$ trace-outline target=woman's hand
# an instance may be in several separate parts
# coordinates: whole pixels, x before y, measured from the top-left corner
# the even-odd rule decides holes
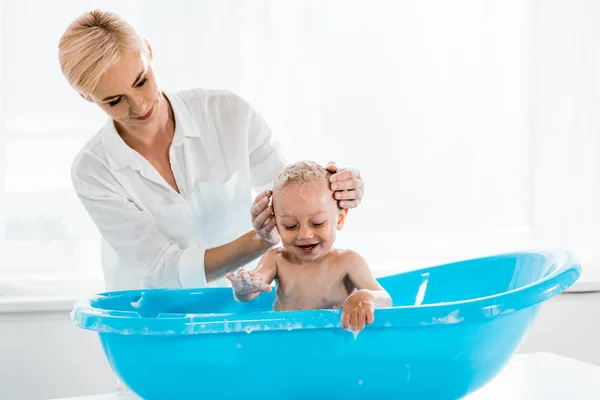
[[[272,207],[269,205],[272,192],[271,190],[265,190],[256,197],[252,206],[251,210],[252,224],[257,234],[265,241],[270,244],[274,245],[278,243],[280,239],[276,226],[276,223]]]
[[[351,168],[338,169],[337,165],[332,161],[327,164],[327,169],[334,174],[330,177],[331,189],[335,192],[334,197],[338,201],[341,208],[356,208],[362,199],[364,191],[364,182],[360,176],[360,172],[358,170]]]
[[[232,288],[236,296],[244,296],[256,293],[269,292],[271,291],[271,286],[265,283],[262,275],[258,274],[254,271],[246,272],[243,268],[239,268],[235,274],[231,273],[227,274],[226,278],[230,280],[232,284]]]
[[[348,297],[343,305],[342,322],[344,329],[354,331],[359,331],[363,330],[366,324],[371,324],[374,320],[375,299],[372,293],[368,290],[359,290]]]

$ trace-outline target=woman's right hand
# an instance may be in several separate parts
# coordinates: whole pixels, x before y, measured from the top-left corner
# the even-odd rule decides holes
[[[271,190],[265,190],[256,197],[252,206],[251,211],[252,223],[255,230],[262,239],[268,243],[274,245],[278,243],[280,239],[280,237],[277,231],[275,218],[274,216],[272,207],[269,205],[272,192]]]
[[[262,276],[254,271],[247,272],[243,268],[239,268],[236,273],[230,273],[226,275],[226,278],[230,280],[232,284],[232,288],[235,294],[239,296],[244,296],[257,293],[267,292],[271,292],[271,286],[265,283]]]

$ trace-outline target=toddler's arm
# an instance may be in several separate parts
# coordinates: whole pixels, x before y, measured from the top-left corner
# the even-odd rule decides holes
[[[392,307],[392,298],[375,279],[370,270],[366,261],[361,256],[354,252],[347,252],[345,263],[347,267],[347,276],[357,290],[348,297],[344,304],[344,311],[342,317],[342,323],[345,329],[360,330],[364,329],[365,323],[369,324],[373,322],[374,318],[374,309],[382,307]]]

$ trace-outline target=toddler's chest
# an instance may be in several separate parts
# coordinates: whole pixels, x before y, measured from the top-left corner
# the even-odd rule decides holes
[[[331,308],[341,306],[349,294],[345,276],[342,272],[336,269],[326,268],[304,268],[296,266],[287,265],[278,267],[278,290],[277,294],[281,303],[287,308],[306,309]]]

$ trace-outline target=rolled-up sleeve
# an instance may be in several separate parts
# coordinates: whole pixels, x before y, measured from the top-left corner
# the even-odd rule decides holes
[[[187,287],[206,287],[206,278],[204,264],[205,246],[201,244],[183,248],[161,233],[152,216],[139,208],[124,194],[119,193],[118,187],[109,171],[96,171],[92,174],[72,169],[72,180],[76,193],[103,237],[113,249],[123,267],[137,269],[136,273],[144,277],[145,284],[149,287],[164,287],[168,288]]]

